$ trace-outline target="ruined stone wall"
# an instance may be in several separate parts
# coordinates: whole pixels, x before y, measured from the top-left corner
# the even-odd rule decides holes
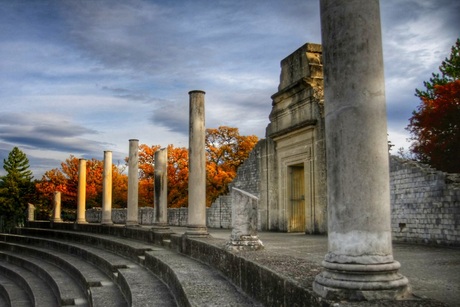
[[[207,227],[214,228],[223,228],[227,229],[231,228],[232,218],[232,210],[231,206],[232,200],[230,195],[226,195],[218,198],[210,207],[206,209],[206,221]]]
[[[154,222],[154,208],[148,207],[140,207],[138,213],[138,220],[141,225],[152,225]],[[113,208],[112,211],[112,219],[113,223],[118,224],[125,224],[127,217],[127,208]],[[100,223],[102,219],[102,212],[100,207],[90,209],[86,210],[86,221],[90,223]]]
[[[238,169],[236,177],[229,186],[229,191],[233,187],[243,190],[260,198],[261,174],[261,157],[264,151],[266,141],[263,139],[257,143],[247,159],[244,162]],[[231,228],[231,193],[218,197],[216,200],[207,210],[207,226],[213,228]]]
[[[460,246],[460,174],[449,174],[433,169],[426,165],[412,161],[391,157],[390,162],[390,179],[393,241]]]
[[[188,217],[188,208],[168,208],[167,212],[168,220],[168,225],[175,226],[185,226],[187,225]]]

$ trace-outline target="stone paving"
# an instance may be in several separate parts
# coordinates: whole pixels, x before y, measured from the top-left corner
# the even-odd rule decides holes
[[[397,243],[393,243],[394,258],[401,263],[400,273],[406,276],[409,280],[413,293],[417,297],[421,297],[434,299],[454,307],[460,305],[460,248],[455,248]],[[265,251],[245,252],[241,254],[274,270],[298,280],[307,287],[321,269],[321,263],[327,251],[327,236],[306,235],[298,233],[259,232],[259,236],[265,247]],[[209,232],[215,240],[213,244],[222,245],[230,238],[231,231],[226,229],[210,229]],[[186,227],[172,227],[173,231],[180,234],[185,232]]]

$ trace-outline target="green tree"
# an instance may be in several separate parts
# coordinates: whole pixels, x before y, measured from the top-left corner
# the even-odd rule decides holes
[[[409,124],[406,128],[411,134],[412,143],[410,149],[416,160],[429,164],[434,167],[443,171],[450,172],[460,172],[460,159],[458,158],[460,154],[460,39],[457,39],[456,43],[452,48],[450,58],[446,58],[439,68],[440,74],[433,73],[429,81],[424,83],[425,89],[423,90],[416,89],[415,95],[420,98],[421,102],[416,111],[413,111]]]
[[[29,169],[29,161],[25,153],[15,146],[12,151],[9,153],[8,158],[3,160],[3,167],[7,174],[4,176],[0,177],[0,216],[2,216],[3,224],[3,228],[6,229],[13,227],[23,219],[26,207],[32,193],[33,192],[32,173]]]

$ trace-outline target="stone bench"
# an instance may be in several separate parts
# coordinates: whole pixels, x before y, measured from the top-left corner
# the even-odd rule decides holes
[[[62,265],[63,259],[76,256],[82,260],[91,264],[99,269],[112,279],[121,290],[129,306],[152,304],[156,306],[175,306],[174,299],[165,285],[151,273],[133,261],[126,258],[103,249],[83,244],[60,240],[37,237],[28,237],[16,235],[12,236],[4,235],[9,240],[29,245],[27,247],[22,246],[22,253],[33,253],[43,254],[43,258],[52,259]],[[100,286],[109,284],[110,282],[104,281],[98,282],[94,280],[90,281],[83,282],[87,285]],[[112,306],[123,298],[112,295],[110,296],[118,299],[112,301],[112,303],[106,302],[103,304]],[[91,293],[99,289],[91,289]],[[81,270],[81,266],[78,266],[78,270]],[[74,271],[75,267],[69,270]],[[92,303],[96,306],[100,305]]]

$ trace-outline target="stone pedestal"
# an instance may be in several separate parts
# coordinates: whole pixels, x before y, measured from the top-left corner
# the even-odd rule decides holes
[[[61,215],[61,192],[57,191],[54,192],[53,207],[53,217],[52,221],[55,222],[62,222]]]
[[[102,207],[102,217],[101,224],[108,225],[113,224],[112,219],[112,151],[104,151],[104,155],[103,180],[103,184]]]
[[[168,183],[167,170],[167,165],[168,159],[167,152],[167,148],[163,148],[156,151],[155,154],[154,187],[154,228],[168,228],[167,217],[167,197],[168,191],[167,187]]]
[[[78,183],[77,196],[77,218],[76,222],[80,224],[82,223],[86,223],[85,210],[86,212],[86,160],[84,159],[79,159]]]
[[[318,294],[328,299],[363,300],[401,298],[408,294],[408,280],[398,273],[399,263],[393,260],[390,215],[389,164],[388,157],[386,115],[379,5],[378,0],[320,0],[325,84],[325,108],[328,206],[328,252],[323,263],[324,271],[316,277],[313,287]]]
[[[259,250],[264,248],[262,241],[258,237],[257,231],[258,217],[257,209],[259,200],[256,196],[236,188],[232,188],[232,231],[229,242],[226,245],[226,249],[231,250]]]
[[[139,226],[138,217],[138,172],[139,150],[139,141],[136,139],[130,139],[129,142],[128,178],[127,213],[127,217],[126,226]]]
[[[205,147],[205,103],[204,99],[205,91],[194,90],[189,92],[190,111],[189,116],[189,176],[188,213],[188,222],[185,234],[191,236],[208,236],[206,224],[206,170]]]

